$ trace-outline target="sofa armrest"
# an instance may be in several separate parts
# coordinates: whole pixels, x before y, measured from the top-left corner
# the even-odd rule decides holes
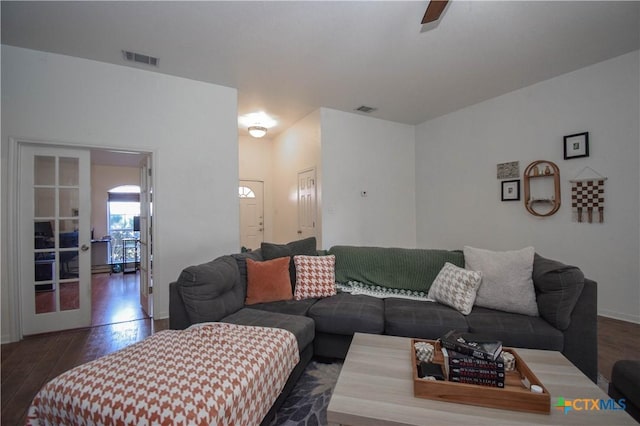
[[[582,292],[572,312],[569,326],[564,332],[564,348],[562,353],[588,377],[595,383],[597,383],[598,370],[598,347],[597,324],[597,283],[589,279],[585,278]]]
[[[185,329],[191,325],[191,322],[189,318],[183,301],[178,289],[178,284],[175,282],[171,282],[169,286],[170,297],[169,298],[169,328],[175,330],[181,330]]]
[[[218,321],[224,317],[235,312],[244,306],[245,288],[241,282],[241,278],[236,260],[231,256],[222,256],[210,262],[185,268],[173,286],[173,291],[170,291],[170,317],[176,314],[176,320],[170,319],[170,326],[180,327],[197,323]]]

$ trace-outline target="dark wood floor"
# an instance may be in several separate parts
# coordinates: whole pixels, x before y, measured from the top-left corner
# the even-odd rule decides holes
[[[101,274],[94,274],[92,277],[92,326],[102,325],[147,318],[148,316],[141,307],[139,301],[139,285],[140,277],[139,272],[124,274],[125,273],[111,274],[107,273]]]
[[[168,328],[168,320],[153,321],[149,319],[132,321],[90,328],[29,337],[19,342],[1,345],[1,424],[11,426],[24,424],[27,409],[36,393],[45,383],[68,369],[112,352],[139,341],[155,332]],[[640,359],[640,325],[606,318],[600,316],[598,320],[599,360],[599,371],[609,381],[612,364],[619,359]]]
[[[611,381],[611,370],[615,361],[622,359],[640,360],[640,325],[628,322],[613,319],[605,317],[598,317],[598,371],[605,377],[607,381]]]
[[[113,274],[105,273],[92,275],[92,326],[102,325],[141,319],[149,317],[141,307],[139,301],[139,285],[140,279],[139,272],[126,274],[122,273]],[[60,310],[79,309],[79,288],[77,283],[62,283],[59,288],[60,304]],[[36,292],[36,313],[55,312],[57,292],[53,291]]]
[[[9,426],[24,425],[27,409],[38,390],[48,381],[67,370],[140,341],[154,332],[168,328],[168,320],[153,321],[148,318],[134,321],[28,337],[19,342],[1,345],[1,424]]]

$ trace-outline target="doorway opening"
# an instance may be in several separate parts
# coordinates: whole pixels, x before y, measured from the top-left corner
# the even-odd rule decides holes
[[[240,180],[238,192],[240,207],[240,242],[242,251],[258,249],[264,240],[264,182],[260,181],[244,180]]]
[[[143,288],[145,283],[149,285],[151,281],[151,262],[145,268],[145,258],[151,256],[150,245],[145,243],[151,238],[150,219],[150,206],[144,208],[142,204],[146,202],[150,205],[150,178],[146,169],[150,163],[149,155],[142,153],[126,153],[98,150],[92,150],[92,183],[91,187],[92,199],[92,277],[91,281],[92,305],[92,326],[103,325],[148,318],[152,316],[151,305]],[[141,215],[149,211],[149,217],[141,221]],[[141,231],[141,226],[148,227],[145,233]],[[145,257],[142,253],[148,249]]]
[[[92,240],[92,326],[102,325],[148,318],[149,316],[142,307],[139,299],[140,273],[140,186],[136,184],[128,184],[111,188],[107,191],[106,217],[107,235]],[[94,198],[101,198],[105,194],[93,194]]]
[[[152,152],[127,152],[37,141],[9,139],[9,199],[14,200],[15,209],[9,209],[8,219],[9,229],[8,242],[17,249],[9,255],[10,298],[15,301],[12,316],[12,338],[20,339],[24,336],[92,326],[92,290],[92,255],[100,257],[98,248],[107,235],[107,189],[122,184],[104,179],[105,169],[118,179],[124,173],[113,173],[115,168],[121,171],[128,169],[137,179],[133,182],[140,185],[140,270],[127,279],[139,282],[136,306],[142,306],[146,316],[152,316],[151,277],[151,207],[152,189],[151,176]],[[116,277],[110,267],[96,272],[95,277],[102,274],[112,283]],[[104,248],[102,265],[109,265],[110,250]],[[116,316],[103,323],[129,320],[129,317]],[[122,290],[122,285],[110,285],[111,289]]]

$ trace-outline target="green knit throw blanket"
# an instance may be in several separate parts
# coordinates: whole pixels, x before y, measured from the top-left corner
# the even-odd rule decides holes
[[[332,246],[328,253],[336,256],[336,281],[342,283],[350,281],[356,281],[367,284],[393,288],[427,292],[446,261],[464,268],[464,257],[461,251],[371,247],[341,246]]]

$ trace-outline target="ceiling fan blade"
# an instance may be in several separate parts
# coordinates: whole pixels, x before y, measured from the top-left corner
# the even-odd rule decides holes
[[[445,8],[449,0],[431,0],[428,5],[426,11],[422,20],[422,24],[429,23],[438,20],[440,16]]]

